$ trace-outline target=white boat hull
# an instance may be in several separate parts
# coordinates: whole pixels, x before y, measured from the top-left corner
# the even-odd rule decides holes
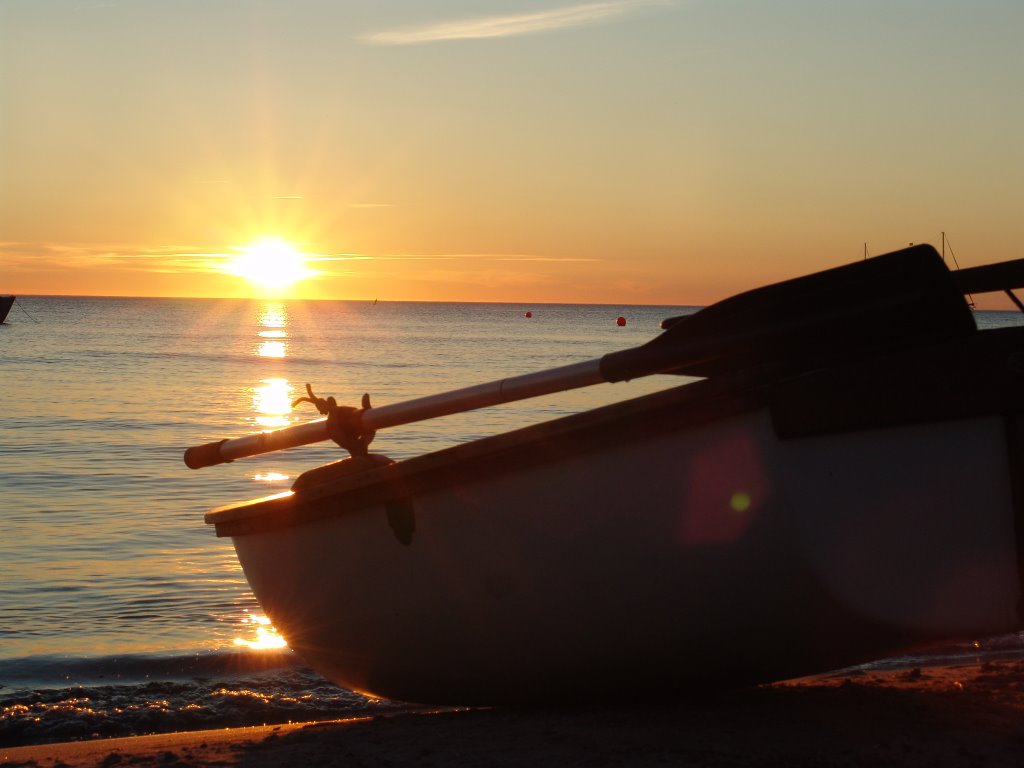
[[[307,663],[343,687],[394,699],[442,703],[484,703],[665,693],[698,684],[746,684],[823,671],[941,640],[973,638],[1017,629],[1021,586],[1015,525],[1022,479],[1015,421],[991,403],[943,418],[787,435],[777,408],[733,388],[702,382],[704,394],[669,392],[323,483],[301,493],[215,510],[207,519],[232,538],[252,590],[275,625]]]

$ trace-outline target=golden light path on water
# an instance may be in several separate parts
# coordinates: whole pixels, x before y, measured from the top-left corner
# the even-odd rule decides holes
[[[291,412],[291,403],[294,398],[292,388],[287,378],[272,377],[261,380],[260,385],[253,388],[253,405],[256,412],[255,423],[263,429],[276,429],[287,426],[292,423]],[[261,358],[282,359],[287,356],[287,308],[283,303],[271,302],[263,306],[257,322],[262,329],[258,333],[259,338],[267,339],[257,346],[257,356]]]
[[[269,378],[261,380],[260,385],[253,388],[253,403],[257,414],[255,418],[256,424],[265,429],[276,429],[287,426],[292,423],[291,412],[291,404],[294,398],[293,389],[288,380],[283,378]]]
[[[255,480],[265,482],[277,482],[287,480],[289,475],[277,472],[265,472],[263,473],[257,473],[254,477]]]
[[[286,347],[284,342],[278,341],[265,341],[260,344],[259,349],[259,354],[262,357],[277,358],[284,358],[286,354]]]
[[[265,430],[279,429],[293,423],[292,404],[295,396],[288,378],[273,376],[261,380],[250,391],[256,425]],[[261,309],[257,321],[260,328],[256,335],[262,340],[256,347],[256,357],[272,360],[285,358],[288,351],[287,342],[288,334],[286,330],[288,320],[287,309],[283,303],[273,302],[265,304]],[[233,645],[254,650],[268,650],[286,648],[288,643],[266,616],[246,613],[246,625],[252,632],[251,637],[234,637]],[[259,482],[282,482],[288,480],[289,476],[279,472],[267,471],[254,474],[253,479]]]
[[[287,323],[287,311],[285,305],[279,302],[272,302],[265,304],[258,322],[265,328],[274,329],[282,329],[286,327]],[[284,330],[279,332],[284,335]]]

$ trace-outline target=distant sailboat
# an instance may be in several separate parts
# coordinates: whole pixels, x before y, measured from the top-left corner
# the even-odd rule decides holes
[[[0,296],[0,323],[4,323],[9,312],[15,300],[15,296],[11,295]]]

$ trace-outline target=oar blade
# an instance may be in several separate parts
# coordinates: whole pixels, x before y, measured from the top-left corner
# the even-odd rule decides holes
[[[803,370],[912,341],[949,338],[974,332],[976,327],[969,307],[938,253],[930,246],[922,245],[737,294],[688,316],[673,319],[663,333],[644,346],[606,355],[601,370],[611,382],[666,371],[698,376],[713,376],[744,369]]]

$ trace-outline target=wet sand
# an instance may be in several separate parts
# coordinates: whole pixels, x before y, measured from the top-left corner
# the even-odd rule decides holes
[[[240,766],[250,768],[277,766],[537,766],[560,765],[615,766],[921,766],[1024,766],[1024,660],[1013,659],[879,672],[814,677],[741,691],[705,694],[668,706],[645,706],[643,701],[620,707],[447,710],[340,721],[206,731],[0,749],[0,766],[71,766]]]

